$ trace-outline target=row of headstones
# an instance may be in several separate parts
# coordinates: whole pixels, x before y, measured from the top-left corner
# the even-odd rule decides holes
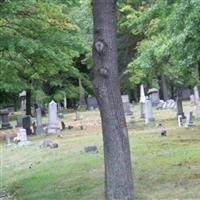
[[[154,121],[153,112],[153,102],[155,106],[156,102],[158,102],[158,97],[156,94],[155,96],[156,90],[151,92],[153,92],[154,93],[153,99],[152,96],[148,97],[145,96],[144,88],[142,84],[140,90],[140,91],[140,111],[141,115],[140,117],[145,119],[145,123],[147,124],[153,121]],[[159,109],[170,109],[168,108],[174,109],[176,110],[178,118],[178,123],[180,128],[181,127],[183,123],[183,118],[185,118],[183,111],[182,102],[181,98],[177,98],[176,103],[175,101],[171,99],[165,102],[161,100],[159,100],[159,102],[156,108]],[[195,99],[196,113],[196,119],[199,120],[200,118],[200,106],[198,106],[199,96],[198,89],[196,86],[194,89]],[[188,112],[186,116],[186,118],[185,127],[189,128],[192,124],[192,112]]]

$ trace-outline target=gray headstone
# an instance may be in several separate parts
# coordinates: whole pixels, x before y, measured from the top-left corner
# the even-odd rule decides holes
[[[53,101],[52,100],[49,104],[48,109],[48,133],[51,134],[56,134],[58,131],[58,127],[57,112],[57,104]]]
[[[160,100],[159,96],[159,92],[156,88],[151,88],[153,89],[149,89],[148,93],[150,101],[151,99],[152,105],[153,106],[157,106],[159,104]]]
[[[88,108],[93,107],[94,109],[98,108],[98,106],[97,99],[94,97],[88,97],[87,100],[87,108],[90,109]]]
[[[36,134],[39,135],[44,133],[44,131],[42,123],[42,113],[40,108],[37,108],[36,111],[36,116],[37,114],[36,119],[36,125],[37,123],[36,130]]]
[[[129,97],[128,95],[123,95],[121,96],[123,105],[124,113],[127,115],[133,115],[133,112],[131,110],[131,106],[130,102]]]
[[[149,124],[150,122],[154,121],[153,114],[152,104],[151,100],[147,99],[145,103],[145,124]]]
[[[96,153],[98,152],[97,147],[96,145],[86,145],[84,148],[85,152],[87,153],[91,152]]]
[[[81,119],[80,112],[78,111],[77,110],[75,114],[77,115],[76,116],[75,120],[80,120]]]

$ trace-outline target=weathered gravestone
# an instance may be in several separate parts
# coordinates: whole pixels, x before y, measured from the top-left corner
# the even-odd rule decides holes
[[[124,113],[127,115],[132,115],[133,113],[131,110],[131,105],[129,100],[129,96],[127,95],[123,95],[121,96],[123,105]]]
[[[145,104],[146,98],[145,94],[144,87],[142,84],[140,87],[140,118],[143,118],[141,119],[145,118]]]
[[[186,128],[190,128],[192,125],[193,124],[192,119],[192,112],[188,112],[186,115],[186,122],[185,126]]]
[[[159,103],[160,102],[159,93],[158,89],[154,88],[150,89],[149,88],[148,94],[150,101],[151,99],[152,105],[153,106],[157,106]]]
[[[27,131],[25,132],[29,135],[32,134],[31,127],[31,117],[29,116],[24,116],[22,119],[22,127]]]
[[[76,117],[75,120],[81,120],[81,116],[79,111],[76,111],[75,116]]]
[[[1,129],[7,130],[5,129],[11,129],[12,127],[10,124],[8,114],[9,116],[9,111],[6,109],[2,110],[0,110],[1,119],[2,121],[2,125]]]
[[[48,112],[48,133],[51,134],[55,134],[57,133],[59,128],[58,127],[57,112],[57,106],[56,102],[52,101],[49,103]]]
[[[97,147],[96,145],[90,144],[92,145],[87,145],[84,147],[84,151],[87,153],[97,153],[98,152]]]
[[[200,106],[197,105],[196,108],[196,119],[199,120],[200,120]]]
[[[22,127],[22,120],[24,116],[17,116],[16,119],[16,123],[17,123],[16,127]]]
[[[147,99],[145,103],[145,124],[149,124],[150,122],[154,121],[153,114],[152,104],[151,100]]]
[[[194,95],[190,95],[190,101],[192,106],[195,106],[196,104],[195,96]]]
[[[20,142],[19,141],[18,146],[25,146],[30,145],[30,141],[27,140],[27,134],[26,129],[20,129],[17,133],[17,137]]]
[[[44,133],[43,125],[42,124],[42,113],[40,108],[37,108],[36,111],[36,125],[37,123],[36,130],[36,134],[39,135]]]
[[[87,100],[87,108],[89,111],[91,106],[92,107],[95,109],[99,107],[98,106],[97,99],[94,97],[88,97]]]

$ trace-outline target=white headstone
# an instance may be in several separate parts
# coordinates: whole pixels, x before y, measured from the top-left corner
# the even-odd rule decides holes
[[[197,105],[196,108],[196,119],[199,120],[200,120],[200,106]]]
[[[49,103],[48,112],[48,133],[52,134],[56,134],[58,130],[58,126],[57,113],[57,106],[56,102],[52,101]]]
[[[145,105],[145,124],[149,124],[150,122],[154,121],[153,114],[152,104],[151,100],[147,99],[149,100],[146,100]]]
[[[192,112],[188,112],[186,116],[186,120],[185,127],[188,128],[192,126]]]
[[[195,96],[194,95],[190,95],[190,101],[192,106],[195,106],[196,104]]]
[[[146,99],[144,88],[144,87],[142,84],[140,87],[140,103],[145,103]]]
[[[17,136],[18,140],[20,140],[20,142],[18,144],[18,146],[26,146],[30,144],[30,141],[27,140],[27,136],[26,129],[21,129],[17,132]]]

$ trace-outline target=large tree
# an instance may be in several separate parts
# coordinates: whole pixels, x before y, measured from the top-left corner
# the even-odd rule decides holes
[[[131,163],[128,133],[126,122],[121,99],[118,70],[117,47],[116,31],[117,29],[116,4],[116,0],[93,0],[94,37],[93,51],[94,73],[94,87],[100,110],[102,122],[104,149],[105,171],[105,200],[133,200],[133,185],[131,167]]]

